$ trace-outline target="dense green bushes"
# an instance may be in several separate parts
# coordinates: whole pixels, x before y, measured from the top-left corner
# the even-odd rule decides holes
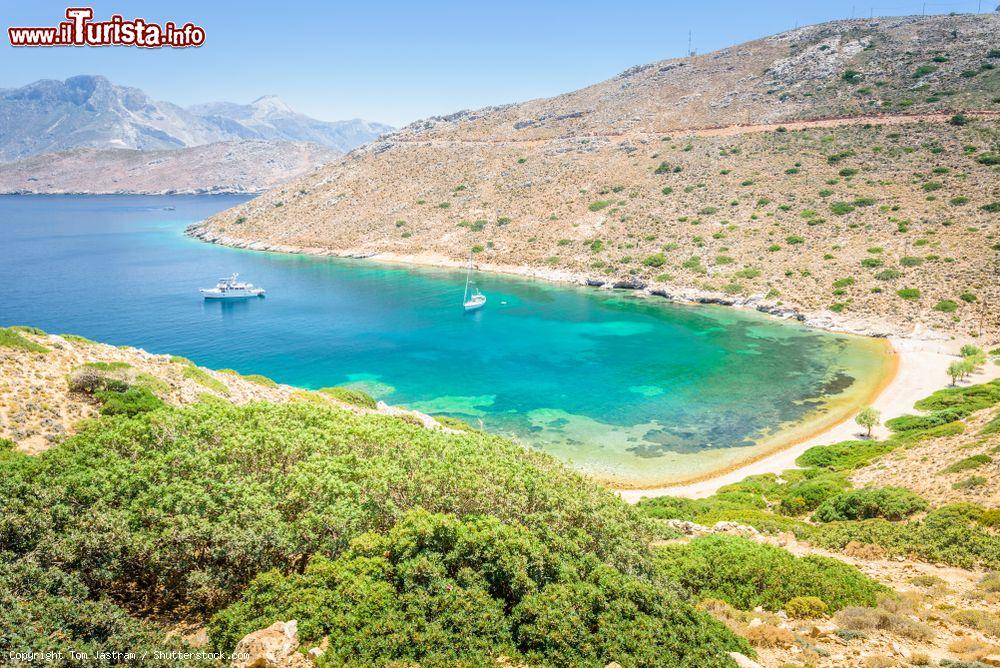
[[[160,630],[130,617],[120,608],[108,602],[93,599],[79,579],[54,567],[43,568],[28,558],[7,562],[8,555],[0,554],[0,643],[6,660],[8,652],[25,653],[40,653],[71,649],[86,654],[101,652],[131,652],[137,655],[129,664],[143,666],[163,665],[162,661],[154,661],[152,654],[157,650],[182,649],[180,641],[165,641]],[[75,660],[66,655],[60,666],[92,665],[89,660]],[[19,665],[17,661],[11,659],[11,665]],[[149,655],[145,658],[137,658],[144,653]],[[35,663],[27,660],[24,665]]]
[[[881,518],[893,521],[901,520],[915,513],[928,509],[928,502],[918,495],[904,488],[892,487],[883,488],[867,488],[848,491],[829,498],[820,505],[812,518],[817,521],[824,522]]]
[[[533,665],[604,665],[610,658],[638,666],[722,666],[724,650],[748,651],[745,643],[733,638],[720,623],[686,605],[668,582],[643,580],[542,539],[524,527],[488,517],[464,519],[418,511],[408,512],[389,532],[363,534],[336,560],[314,557],[304,573],[285,576],[275,571],[256,577],[241,600],[214,616],[208,632],[215,647],[229,650],[246,633],[279,618],[298,618],[301,638],[312,642],[329,636],[330,645],[321,663],[331,666],[383,665],[393,661],[426,665],[491,665],[498,656],[523,657]]]
[[[854,567],[833,559],[810,555],[801,559],[780,548],[732,536],[713,535],[693,540],[687,544],[669,544],[657,550],[656,563],[661,573],[690,590],[698,598],[718,598],[744,610],[760,606],[773,611],[781,610],[791,600],[797,597],[812,596],[819,598],[833,611],[849,605],[873,605],[886,588],[863,575]]]
[[[684,602],[655,571],[646,545],[650,525],[616,496],[545,456],[480,432],[451,434],[425,429],[385,415],[362,415],[310,403],[234,405],[218,400],[185,408],[164,407],[134,415],[107,415],[86,423],[80,433],[38,456],[0,452],[0,563],[7,569],[31,559],[41,570],[59,569],[79,585],[75,599],[87,604],[62,606],[66,617],[53,617],[41,608],[31,613],[32,627],[63,647],[87,642],[89,623],[122,624],[106,634],[127,644],[146,627],[135,626],[122,611],[203,617],[232,604],[213,626],[220,643],[231,647],[234,635],[261,621],[252,610],[283,619],[299,617],[305,630],[337,628],[340,652],[364,649],[360,657],[422,656],[431,661],[464,651],[471,659],[512,650],[551,665],[606,663],[605,656],[643,665],[731,665],[722,650],[746,648],[743,642]],[[405,649],[375,628],[375,611],[400,615],[393,622],[408,639]],[[332,601],[325,586],[331,576],[352,583]],[[586,642],[579,641],[579,624],[598,625]],[[354,618],[353,637],[339,626]]]
[[[979,525],[984,509],[970,504],[961,503],[949,505],[933,510],[922,521],[913,521],[903,524],[876,519],[859,522],[839,522],[828,525],[815,534],[814,540],[818,545],[842,550],[848,543],[855,542],[879,546],[891,555],[912,556],[932,562],[941,562],[967,568],[978,566],[993,568],[1000,568],[1000,536],[984,531]]]
[[[356,416],[345,411],[304,404],[234,407],[219,403],[144,413],[133,418],[107,417],[88,425],[81,433],[37,458],[17,457],[0,478],[0,544],[86,570],[81,576],[94,591],[111,592],[130,607],[158,605],[211,609],[228,602],[259,571],[300,567],[306,554],[340,552],[353,537],[367,530],[389,527],[402,512],[414,506],[459,514],[490,514],[555,534],[625,570],[641,570],[643,523],[623,502],[545,457],[529,454],[510,442],[480,434],[450,435],[415,427],[385,416]]]

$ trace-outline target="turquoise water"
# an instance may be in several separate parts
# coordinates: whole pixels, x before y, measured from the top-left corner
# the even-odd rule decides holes
[[[772,444],[778,427],[805,426],[804,420],[826,419],[872,390],[884,364],[883,346],[865,339],[821,333],[735,309],[671,305],[663,300],[494,275],[477,275],[478,286],[490,297],[486,309],[465,315],[460,307],[465,273],[362,261],[248,252],[209,245],[183,237],[184,226],[242,200],[224,196],[82,197],[0,196],[0,324],[31,324],[53,332],[77,333],[92,339],[189,357],[202,365],[268,375],[277,381],[309,388],[351,383],[390,403],[457,417],[548,451],[597,476],[619,484],[650,484],[689,477],[743,459]],[[197,290],[232,272],[267,289],[267,299],[225,304],[202,301]]]

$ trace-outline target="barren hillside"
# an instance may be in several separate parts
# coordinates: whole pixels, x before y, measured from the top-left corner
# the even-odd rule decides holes
[[[289,251],[387,257],[446,264],[460,262],[473,250],[481,267],[643,288],[676,297],[750,302],[764,308],[805,312],[816,322],[869,333],[910,332],[919,326],[969,334],[996,333],[998,218],[1000,199],[996,165],[1000,161],[998,15],[841,21],[803,28],[706,55],[636,67],[604,83],[550,99],[428,119],[354,152],[308,176],[208,220],[193,233],[216,243]]]

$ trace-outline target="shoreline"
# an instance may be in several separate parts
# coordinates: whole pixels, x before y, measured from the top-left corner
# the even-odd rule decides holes
[[[913,407],[914,403],[938,390],[948,387],[947,366],[957,359],[955,352],[960,344],[957,340],[950,345],[937,345],[915,339],[899,338],[890,340],[897,360],[897,372],[877,393],[869,404],[881,412],[881,422],[908,413],[919,413]],[[859,427],[853,422],[852,415],[819,432],[756,459],[714,474],[710,474],[689,482],[642,489],[615,490],[618,495],[629,503],[635,503],[644,498],[671,496],[690,498],[703,498],[715,494],[720,487],[738,482],[749,476],[771,473],[778,474],[789,469],[799,468],[794,461],[806,450],[814,446],[862,438]],[[978,384],[1000,378],[1000,366],[987,364],[965,384]],[[880,439],[888,436],[889,430],[881,424],[872,431],[873,437]]]
[[[754,447],[761,447],[762,451],[717,468],[682,479],[660,485],[646,486],[626,486],[598,479],[600,483],[633,504],[644,496],[654,496],[673,495],[672,490],[692,487],[732,475],[808,443],[807,447],[814,445],[816,440],[852,421],[859,406],[874,405],[882,394],[892,386],[899,376],[901,354],[887,339],[885,345],[886,361],[879,380],[864,396],[860,403],[852,402],[847,406],[835,411],[825,419],[821,416],[811,420],[807,417],[763,439]],[[794,461],[782,470],[795,467]],[[738,478],[741,480],[752,472]],[[769,447],[768,442],[776,442]]]
[[[954,339],[951,335],[930,328],[918,323],[906,331],[894,324],[858,317],[851,317],[826,311],[804,311],[795,306],[768,299],[761,293],[734,297],[721,292],[706,291],[696,288],[631,279],[594,277],[568,271],[521,265],[496,264],[480,262],[473,265],[475,271],[609,290],[625,290],[638,297],[661,297],[672,303],[693,305],[717,305],[756,311],[783,320],[794,320],[808,327],[830,332],[886,339],[893,338],[945,342]],[[243,250],[344,259],[372,261],[382,263],[446,269],[464,269],[468,264],[436,253],[403,254],[391,252],[368,252],[358,249],[337,250],[315,247],[290,246],[236,238],[213,232],[206,226],[207,220],[186,226],[185,236],[207,243]]]

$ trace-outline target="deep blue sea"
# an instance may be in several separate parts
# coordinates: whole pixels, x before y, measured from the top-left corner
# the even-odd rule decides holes
[[[228,249],[185,238],[185,226],[244,200],[229,196],[2,196],[0,206],[0,325],[22,324],[191,358],[201,365],[267,375],[277,381],[309,388],[353,383],[389,403],[455,416],[550,452],[599,477],[615,483],[641,485],[681,479],[736,462],[775,444],[775,432],[834,418],[864,399],[877,383],[885,364],[884,346],[865,339],[827,334],[735,309],[673,305],[659,299],[487,274],[474,277],[490,301],[483,311],[465,315],[461,305],[465,273],[355,260],[306,257]],[[238,303],[205,302],[197,291],[234,272],[267,290],[267,297]]]

